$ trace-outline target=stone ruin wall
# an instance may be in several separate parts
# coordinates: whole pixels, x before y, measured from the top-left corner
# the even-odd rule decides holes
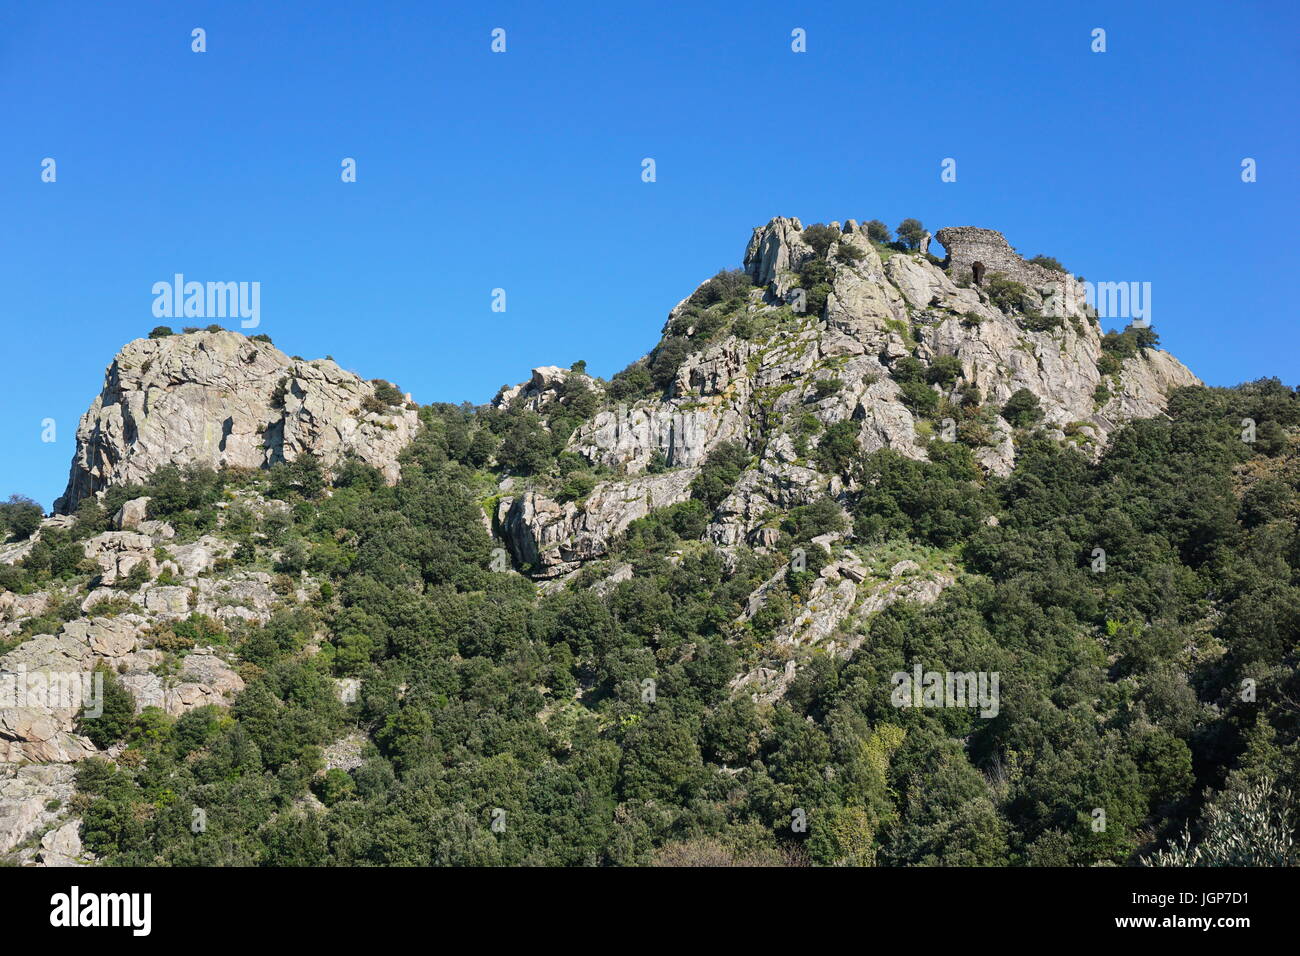
[[[997,231],[968,226],[941,228],[935,237],[947,251],[946,267],[953,280],[971,279],[973,262],[980,261],[985,267],[985,278],[995,273],[1000,273],[1032,290],[1045,293],[1050,289],[1057,293],[1064,292],[1064,298],[1057,301],[1067,314],[1077,314],[1085,302],[1084,289],[1074,276],[1027,262],[1013,249],[1002,234]]]
[[[972,263],[981,261],[986,268],[986,274],[1001,273],[1029,288],[1040,289],[1048,285],[1060,285],[1064,274],[1025,261],[1010,245],[1002,234],[997,231],[968,226],[964,227],[947,227],[939,230],[935,237],[947,251],[949,273],[954,278],[970,276]]]

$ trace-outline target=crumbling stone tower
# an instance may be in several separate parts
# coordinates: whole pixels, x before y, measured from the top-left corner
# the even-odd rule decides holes
[[[1018,255],[1000,232],[971,226],[941,228],[934,237],[946,248],[947,256],[944,266],[954,280],[971,279],[977,263],[982,264],[985,277],[999,273],[1038,292],[1056,308],[1072,315],[1084,302],[1084,288],[1073,276],[1028,262]]]
[[[984,265],[986,274],[1000,273],[1031,288],[1037,288],[1047,283],[1059,283],[1062,274],[1027,262],[1018,255],[1000,232],[969,226],[941,228],[935,236],[948,253],[945,266],[953,278],[971,275],[973,263],[979,262]]]

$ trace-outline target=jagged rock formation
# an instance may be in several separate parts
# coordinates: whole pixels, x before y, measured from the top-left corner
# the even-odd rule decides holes
[[[858,423],[858,444],[866,453],[886,447],[919,460],[936,423],[921,421],[893,374],[897,361],[911,356],[927,368],[946,355],[960,362],[959,380],[931,386],[943,400],[957,405],[971,386],[989,408],[998,408],[1022,388],[1038,397],[1047,427],[1098,455],[1111,431],[1128,420],[1160,413],[1171,389],[1200,381],[1166,352],[1148,348],[1129,358],[1103,391],[1101,330],[1075,277],[1023,261],[996,231],[967,227],[943,228],[935,235],[948,251],[946,269],[922,254],[879,250],[857,223],[849,219],[825,258],[833,272],[822,313],[792,316],[788,304],[800,286],[799,269],[818,256],[798,219],[779,217],[754,230],[746,250],[743,270],[756,285],[746,315],[791,317],[769,338],[746,338],[733,334],[689,352],[666,395],[602,411],[575,432],[567,447],[589,461],[627,476],[603,481],[585,503],[560,505],[540,491],[503,502],[497,519],[516,559],[542,577],[553,577],[605,552],[611,536],[645,513],[648,493],[657,508],[689,497],[689,478],[721,441],[743,441],[759,459],[716,513],[709,537],[720,545],[762,545],[771,539],[770,516],[842,490],[836,479],[811,466],[810,453],[791,438],[809,414],[824,428],[846,420]],[[994,414],[974,454],[993,473],[1008,474],[1016,458],[1012,424]],[[530,382],[499,394],[499,406],[517,399],[541,409],[563,370],[536,369]],[[1025,286],[1017,301],[994,300],[986,289],[970,286],[970,268],[978,260],[990,276],[1001,276]],[[670,468],[684,469],[676,480],[637,478],[656,457]],[[670,313],[666,331],[686,312],[686,299]]]
[[[625,482],[609,482],[597,486],[582,508],[571,502],[562,505],[533,492],[502,499],[498,507],[498,521],[518,561],[533,568],[539,577],[549,577],[576,569],[582,562],[604,554],[613,538],[635,520],[685,498],[694,470],[682,470],[655,475],[640,476]]]
[[[0,643],[18,641],[7,653],[0,653],[0,854],[25,865],[54,866],[85,865],[76,817],[68,817],[68,803],[74,792],[72,765],[93,756],[115,757],[118,746],[102,751],[79,731],[78,721],[99,699],[93,671],[109,670],[134,699],[136,714],[152,706],[173,717],[205,705],[228,706],[245,685],[227,648],[197,645],[178,655],[158,644],[159,633],[196,613],[227,626],[267,622],[275,608],[307,600],[306,586],[277,589],[268,573],[241,567],[217,573],[218,556],[228,556],[233,545],[219,533],[178,544],[175,529],[161,521],[138,521],[135,531],[108,531],[80,542],[89,566],[100,568],[84,591],[53,581],[49,589],[22,595],[0,590]],[[52,610],[78,604],[82,615],[40,631],[35,629]],[[124,589],[122,578],[138,565],[146,567],[149,580],[137,587]],[[34,539],[68,524],[64,517],[47,518]],[[121,509],[125,516],[144,512],[138,498]],[[276,502],[245,502],[273,512]],[[155,578],[166,572],[177,583],[167,584]]]
[[[20,766],[0,763],[0,854],[7,853],[29,838],[50,828],[60,819],[64,806],[75,793],[74,768],[66,764],[57,764]]]
[[[773,702],[785,694],[798,671],[797,652],[816,650],[835,656],[850,657],[862,643],[865,627],[849,627],[854,617],[861,626],[868,617],[899,601],[930,604],[956,579],[951,569],[925,572],[912,560],[897,561],[885,574],[877,574],[846,548],[839,559],[825,566],[810,591],[808,601],[776,635],[773,643],[784,656],[744,672],[731,681],[732,690],[750,694],[757,701]],[[768,590],[786,576],[785,567],[753,594],[741,620],[750,620],[763,604]]]
[[[112,485],[142,480],[165,464],[200,464],[215,467],[262,468],[306,454],[315,455],[327,471],[349,455],[380,469],[391,482],[397,480],[397,456],[418,430],[418,413],[404,406],[388,406],[376,399],[376,387],[327,359],[308,361],[290,358],[270,344],[224,330],[134,340],[124,347],[107,370],[103,389],[81,420],[68,486],[54,510],[69,514],[83,498]]]
[[[576,378],[599,393],[603,392],[603,386],[594,378],[583,373],[554,366],[543,366],[533,370],[531,380],[516,386],[502,388],[493,400],[493,405],[501,407],[517,403],[535,411],[556,398],[558,388],[570,378]]]
[[[0,689],[5,695],[4,704],[15,703],[19,706],[0,706],[0,763],[25,761],[44,762],[74,762],[97,753],[93,745],[74,730],[81,703],[95,693],[93,685],[82,684],[82,698],[70,693],[57,698],[41,697],[35,676],[64,680],[90,674],[97,667],[110,668],[135,697],[138,712],[152,705],[174,716],[204,704],[224,704],[244,687],[244,681],[209,648],[188,653],[175,676],[165,679],[156,672],[165,659],[162,651],[148,647],[146,629],[153,619],[141,613],[128,615],[80,619],[65,623],[58,635],[36,635],[0,659],[0,671],[11,684]],[[68,706],[46,706],[53,699]]]

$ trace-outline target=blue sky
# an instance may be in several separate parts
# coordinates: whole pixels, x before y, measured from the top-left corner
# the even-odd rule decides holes
[[[1165,345],[1211,385],[1276,375],[1290,386],[1300,381],[1300,343],[1290,233],[1300,213],[1296,181],[1300,16],[1294,3],[651,3],[70,3],[10,3],[0,13],[0,276],[5,294],[0,494],[26,493],[48,506],[64,486],[78,419],[101,386],[104,369],[121,345],[153,328],[151,285],[180,271],[192,279],[261,282],[262,330],[289,354],[333,357],[364,376],[391,378],[421,401],[483,401],[536,366],[584,360],[607,377],[653,346],[669,308],[719,268],[738,266],[752,228],[779,214],[812,222],[851,218],[997,228],[1025,255],[1048,253],[1091,280],[1152,282],[1154,322]],[[357,183],[340,182],[342,158],[357,159]],[[192,28],[207,30],[207,53],[190,52]],[[1258,182],[1241,182],[1242,158],[1257,160]],[[940,162],[957,159],[957,182],[940,182]],[[506,29],[507,52],[492,54],[490,32]],[[642,158],[656,159],[657,182],[641,182]],[[57,182],[40,181],[43,158],[57,160]],[[807,31],[807,53],[791,52],[792,29]],[[507,289],[507,312],[490,311],[495,287]],[[58,441],[40,441],[44,418],[56,419]],[[1106,29],[1107,52],[1090,51],[1095,27]]]

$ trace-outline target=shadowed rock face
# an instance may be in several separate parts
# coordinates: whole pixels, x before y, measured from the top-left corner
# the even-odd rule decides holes
[[[221,330],[136,340],[126,345],[107,369],[103,389],[81,420],[67,489],[54,510],[70,513],[83,498],[109,486],[142,480],[164,465],[200,464],[212,467],[262,468],[306,454],[317,455],[326,471],[350,455],[378,468],[390,482],[398,478],[397,456],[418,430],[418,413],[401,406],[372,411],[376,387],[328,360],[294,360],[269,344]]]

